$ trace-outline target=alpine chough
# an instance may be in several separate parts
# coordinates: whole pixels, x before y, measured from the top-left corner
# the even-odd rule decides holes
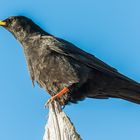
[[[77,47],[73,44],[67,41],[52,35],[43,30],[30,19],[26,17],[22,16],[12,16],[0,22],[1,27],[2,26],[12,33],[17,40],[21,43],[24,51],[31,79],[33,83],[36,82],[43,88],[53,97],[48,101],[52,102],[55,99],[59,101],[63,106],[71,102],[74,103],[87,97],[89,98],[106,99],[111,97],[124,99],[132,102],[140,104],[140,84],[133,80],[121,74],[115,69],[105,63],[97,58],[93,55],[88,53]]]

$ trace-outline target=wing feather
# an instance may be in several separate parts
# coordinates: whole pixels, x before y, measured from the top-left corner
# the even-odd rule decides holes
[[[69,42],[59,38],[56,38],[52,36],[50,37],[53,43],[51,45],[49,44],[50,49],[58,53],[65,55],[74,59],[80,62],[81,63],[82,63],[91,68],[101,72],[109,75],[112,76],[125,80],[134,84],[135,84],[139,85],[138,84],[137,82],[127,77],[120,73],[114,68],[110,66],[94,56],[94,55],[88,53],[79,48],[73,44]]]

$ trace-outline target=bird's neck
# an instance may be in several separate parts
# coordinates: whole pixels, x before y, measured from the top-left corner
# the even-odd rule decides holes
[[[21,43],[28,39],[29,38],[34,36],[43,35],[50,35],[50,34],[46,32],[37,25],[36,24],[31,26],[29,25],[28,25],[25,27],[19,27],[12,31],[11,31],[13,35],[14,33],[15,38],[21,42]]]

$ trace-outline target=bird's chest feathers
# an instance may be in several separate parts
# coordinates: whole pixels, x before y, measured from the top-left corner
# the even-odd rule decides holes
[[[68,86],[79,81],[78,77],[74,69],[67,58],[64,56],[56,53],[50,50],[45,47],[39,47],[37,48],[35,47],[31,47],[24,50],[26,55],[28,65],[30,72],[31,75],[33,75],[35,81],[37,81],[41,86],[47,88],[45,89],[56,87],[62,88],[64,86]],[[51,90],[53,90],[52,88]]]

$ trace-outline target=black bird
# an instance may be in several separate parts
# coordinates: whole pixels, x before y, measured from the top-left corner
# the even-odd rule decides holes
[[[13,16],[6,19],[7,20],[0,21],[0,25],[4,27],[14,35],[17,40],[21,43],[24,51],[28,66],[28,67],[33,84],[36,82],[49,93],[53,97],[48,101],[52,102],[56,98],[62,105],[66,105],[70,102],[75,103],[80,100],[82,100],[87,97],[92,98],[104,99],[112,97],[115,98],[119,98],[123,99],[140,104],[140,84],[121,74],[117,70],[106,64],[94,56],[84,51],[77,47],[73,44],[65,40],[56,37],[46,32],[37,25],[30,19],[26,17],[22,16]]]

